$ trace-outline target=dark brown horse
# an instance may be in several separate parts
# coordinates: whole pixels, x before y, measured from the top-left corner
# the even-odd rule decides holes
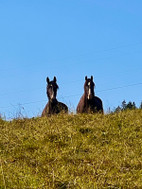
[[[50,81],[48,77],[47,76],[46,82],[47,80],[47,92],[48,102],[45,107],[43,111],[41,116],[44,117],[42,116],[47,116],[47,117],[52,114],[57,114],[61,112],[67,113],[68,111],[68,107],[64,104],[61,102],[60,102],[56,99],[57,93],[57,89],[59,88],[56,82],[56,77],[54,77],[53,81]]]
[[[86,75],[85,80],[84,89],[84,93],[79,102],[76,110],[78,114],[79,113],[94,113],[98,112],[103,113],[103,105],[101,99],[96,96],[95,97],[94,88],[95,85],[93,81],[93,76],[91,76],[90,80]]]

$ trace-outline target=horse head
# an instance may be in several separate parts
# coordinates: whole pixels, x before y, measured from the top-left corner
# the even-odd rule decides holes
[[[47,76],[46,82],[47,80],[47,95],[49,99],[49,101],[53,102],[56,101],[57,91],[58,87],[59,88],[56,82],[57,81],[55,75],[54,78],[51,82],[50,80]]]
[[[85,78],[84,90],[86,98],[89,100],[93,99],[94,95],[94,89],[95,85],[93,81],[93,76],[90,77],[92,78],[87,78],[87,75]]]

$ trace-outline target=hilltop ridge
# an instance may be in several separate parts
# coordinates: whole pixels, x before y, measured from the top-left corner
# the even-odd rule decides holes
[[[92,188],[96,189],[105,188],[142,188],[142,184],[141,180],[142,176],[142,110],[129,110],[123,112],[104,115],[96,114],[86,114],[70,115],[60,114],[46,118],[16,119],[8,122],[0,119],[0,156],[1,160],[0,179],[0,188],[56,188],[60,189],[73,188],[83,188],[88,189]]]

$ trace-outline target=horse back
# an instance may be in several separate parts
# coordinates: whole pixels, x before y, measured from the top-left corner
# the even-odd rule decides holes
[[[94,97],[94,106],[98,112],[104,113],[103,112],[103,105],[102,101],[99,97],[95,96]]]
[[[94,113],[98,112],[103,113],[103,106],[102,101],[99,97],[95,96],[94,97],[91,101],[87,101],[85,98],[85,95],[83,95],[80,100],[77,106],[77,110],[76,108],[77,113],[83,113],[94,112]]]
[[[58,102],[57,104],[57,108],[59,112],[69,113],[68,112],[68,107],[63,103],[62,102]]]
[[[45,117],[47,117],[53,114],[57,114],[61,112],[68,113],[68,108],[64,103],[60,102],[57,101],[55,104],[51,104],[48,102],[45,107],[42,113],[41,117],[47,116]]]

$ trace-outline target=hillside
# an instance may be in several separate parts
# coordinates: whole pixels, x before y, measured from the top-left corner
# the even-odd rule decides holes
[[[13,189],[35,188],[42,189],[47,188],[51,189],[53,188],[64,189],[68,188],[95,189],[111,188],[116,189],[120,188],[127,189],[138,189],[142,188],[142,110],[133,110],[107,115],[94,115],[90,114],[74,115],[64,115],[52,116],[49,118],[38,118],[13,120],[9,122],[0,119],[0,189]]]

